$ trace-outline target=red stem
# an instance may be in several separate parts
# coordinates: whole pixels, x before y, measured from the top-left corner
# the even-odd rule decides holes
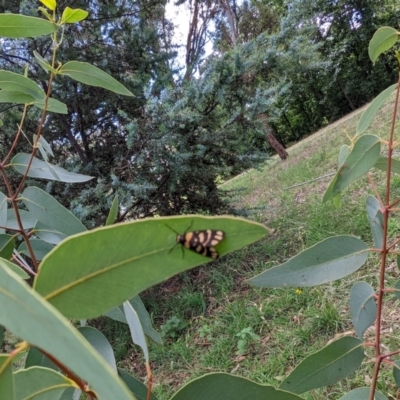
[[[400,86],[400,73],[399,75],[395,103],[392,120],[392,124],[388,144],[388,162],[386,174],[386,191],[385,202],[383,208],[383,216],[384,220],[383,227],[383,238],[384,236],[383,247],[381,250],[381,260],[379,282],[379,289],[377,299],[377,308],[376,329],[375,348],[376,358],[374,370],[372,378],[372,383],[369,398],[369,400],[374,400],[376,387],[380,368],[382,361],[385,357],[381,355],[380,343],[381,341],[381,323],[382,316],[383,298],[385,291],[385,269],[388,250],[387,245],[388,223],[390,207],[390,192],[391,174],[394,138],[394,134],[397,115],[397,111],[399,102]]]

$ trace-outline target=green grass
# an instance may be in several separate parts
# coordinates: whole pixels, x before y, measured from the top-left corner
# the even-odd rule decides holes
[[[142,297],[157,329],[175,317],[187,324],[175,337],[165,336],[163,346],[149,342],[151,365],[154,381],[154,391],[160,400],[166,400],[179,388],[193,378],[215,371],[231,372],[265,384],[277,385],[306,356],[324,346],[327,342],[344,334],[354,334],[349,314],[348,297],[354,281],[364,280],[376,287],[377,268],[376,259],[371,257],[366,265],[352,277],[321,286],[299,290],[293,289],[256,289],[249,286],[245,280],[271,267],[281,263],[299,252],[330,236],[350,233],[371,244],[371,234],[365,210],[366,196],[372,192],[365,178],[359,180],[343,193],[341,209],[335,208],[332,203],[322,204],[321,199],[333,176],[317,179],[336,170],[339,147],[353,136],[362,111],[358,111],[289,149],[290,156],[287,161],[272,159],[262,169],[249,171],[222,185],[222,189],[234,191],[231,206],[252,213],[252,218],[275,230],[267,238],[226,257],[176,277],[143,293]],[[334,386],[312,391],[303,396],[308,400],[338,399],[352,388],[365,385],[364,377],[371,374],[371,363],[365,362],[356,375]],[[139,348],[119,345],[121,349],[130,348],[123,358],[118,358],[118,364],[140,378],[147,376]],[[370,133],[378,132],[383,137],[389,133],[392,103],[382,109],[371,128]],[[258,336],[258,340],[248,339],[244,354],[237,355],[238,334],[250,328]],[[396,392],[389,372],[385,372],[377,387],[388,395]],[[400,178],[394,177],[393,194],[400,195]],[[384,175],[373,170],[372,175],[379,183]],[[390,227],[395,235],[399,225],[396,220]],[[393,299],[394,308],[399,304]],[[396,277],[388,277],[394,283]]]

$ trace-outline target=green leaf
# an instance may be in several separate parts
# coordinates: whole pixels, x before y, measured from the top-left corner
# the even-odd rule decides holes
[[[136,312],[132,306],[129,302],[124,302],[123,306],[125,315],[129,326],[133,343],[141,347],[147,364],[150,362],[148,349],[144,333],[138,316]]]
[[[393,368],[393,376],[397,386],[400,387],[400,360],[396,360],[394,363]]]
[[[396,281],[395,285],[394,286],[395,290],[395,294],[398,299],[400,299],[400,281]]]
[[[151,319],[144,305],[139,296],[135,296],[135,297],[129,300],[129,302],[132,306],[137,314],[139,318],[140,322],[145,334],[157,343],[162,344],[162,339],[158,333],[153,327]],[[123,323],[128,325],[128,323],[123,310],[123,304],[104,313],[103,315],[108,317],[112,319]]]
[[[210,373],[191,381],[182,387],[176,394],[172,396],[171,400],[250,400],[265,400],[269,399],[274,400],[301,400],[301,398],[295,394],[274,388],[273,386],[259,384],[244,378],[224,373]]]
[[[92,327],[85,326],[83,327],[79,327],[78,330],[82,335],[90,344],[103,358],[107,363],[113,370],[117,371],[117,368],[113,350],[109,342],[105,336],[98,330]]]
[[[368,246],[362,241],[355,237],[342,235],[325,239],[308,249],[298,254],[282,264],[267,270],[247,281],[251,285],[259,287],[306,287],[318,285],[340,279],[358,270],[366,261],[368,257]]]
[[[0,399],[7,399],[11,400],[15,399],[14,387],[14,383],[12,371],[12,362],[9,362],[9,356],[6,354],[0,354]],[[5,367],[4,367],[7,362],[9,364]]]
[[[19,210],[19,212],[24,230],[30,229],[34,227],[37,222],[37,218],[35,218],[32,214],[27,211],[23,210]],[[8,210],[7,211],[7,228],[11,230],[15,229],[19,230],[19,226],[15,215],[14,210],[10,209]]]
[[[43,136],[40,136],[38,142],[41,146],[42,151],[43,149],[44,154],[47,154],[51,156],[54,156],[53,152],[49,143],[45,140]],[[35,133],[33,136],[33,142],[36,143],[37,137],[37,136]]]
[[[396,43],[398,39],[398,32],[394,28],[388,27],[380,27],[374,34],[369,44],[368,51],[369,57],[374,64],[380,54],[384,53],[384,52],[393,47]]]
[[[368,107],[363,113],[358,123],[356,133],[357,131],[357,135],[360,135],[366,131],[372,122],[378,112],[393,92],[397,87],[397,83],[387,88],[382,92],[372,101]]]
[[[139,296],[135,296],[135,297],[129,300],[129,302],[132,306],[137,314],[139,318],[140,322],[145,334],[157,343],[162,344],[162,339],[158,333],[153,327],[152,321],[149,314],[146,309],[142,301]]]
[[[65,390],[68,388],[76,386],[76,384],[68,378],[52,369],[40,367],[33,367],[26,369],[17,371],[14,376],[16,400],[31,399],[40,400],[59,399]]]
[[[115,373],[102,358],[70,324],[61,314],[50,305],[16,275],[5,267],[0,260],[0,313],[0,324],[10,331],[16,336],[45,351],[53,356],[82,379],[88,382],[91,388],[103,399],[124,400],[134,400],[134,398],[118,378]]]
[[[148,390],[146,386],[140,381],[125,371],[119,368],[118,369],[118,373],[120,377],[125,383],[128,387],[131,392],[136,396],[137,400],[147,400],[147,394]],[[157,398],[152,392],[151,395],[150,399],[153,400],[157,400]]]
[[[343,337],[326,346],[321,350],[309,356],[302,361],[282,383],[278,388],[295,393],[300,394],[315,388],[331,385],[347,377],[360,367],[364,356],[363,342],[357,338],[351,337]]]
[[[45,105],[45,100],[38,100],[34,97],[29,94],[24,93],[16,91],[6,90],[0,90],[0,103],[30,104],[35,106],[43,110]],[[63,103],[55,99],[49,98],[47,106],[47,111],[57,113],[63,114],[67,114],[68,112],[67,106]]]
[[[53,68],[52,68],[50,64],[35,50],[33,52],[35,58],[39,64],[45,71],[45,72],[49,73],[50,71],[56,74],[58,72]]]
[[[12,91],[6,90],[1,90],[0,93],[0,103],[4,103],[25,104],[29,104],[35,101],[35,98],[31,95],[19,92]]]
[[[129,91],[120,83],[108,74],[96,67],[88,63],[75,61],[65,63],[62,67],[58,72],[59,74],[66,75],[77,81],[85,84],[91,86],[101,87],[110,91],[123,95],[130,96],[134,95]]]
[[[61,114],[68,114],[68,110],[66,104],[52,98],[48,98],[47,111]],[[45,107],[45,101],[43,100],[37,100],[33,102],[33,105],[39,108],[40,109],[44,109]]]
[[[341,193],[336,194],[333,198],[332,201],[335,207],[335,208],[340,209],[342,205],[341,198]]]
[[[49,9],[53,11],[56,9],[56,0],[38,0]]]
[[[350,146],[346,145],[342,145],[340,148],[338,159],[338,167],[340,168],[343,164],[351,152],[351,150]]]
[[[379,137],[372,135],[363,135],[356,141],[353,149],[346,159],[344,163],[339,169],[333,180],[324,195],[323,202],[330,200],[347,187],[351,183],[365,174],[375,165],[380,155],[380,141]]]
[[[105,224],[107,226],[113,224],[116,219],[118,214],[119,204],[119,199],[118,195],[116,195],[113,200],[111,208]]]
[[[32,163],[28,172],[28,176],[34,178],[53,180],[56,180],[53,175],[50,171],[47,163],[38,159],[34,157]],[[51,165],[51,166],[59,177],[61,182],[72,183],[86,182],[87,181],[93,179],[93,177],[88,176],[74,173],[57,166]],[[23,175],[25,174],[31,155],[26,153],[19,153],[12,159],[10,165],[18,172]]]
[[[47,227],[46,225],[39,221],[38,221],[35,226],[34,228],[34,232],[39,238],[48,243],[55,244],[55,245],[59,243],[67,237],[68,235],[64,233],[59,232],[58,230]]]
[[[0,347],[4,346],[3,345],[4,335],[4,327],[0,325]]]
[[[64,207],[52,196],[37,187],[29,187],[21,194],[20,198],[31,213],[36,216],[39,221],[46,226],[62,233],[68,236],[78,233],[86,231],[85,226],[68,210]]]
[[[59,370],[57,366],[46,356],[38,349],[34,347],[30,347],[25,362],[25,369],[26,369],[33,366],[38,366],[52,369],[57,371]]]
[[[8,260],[12,257],[13,251],[15,247],[15,240],[13,236],[5,234],[0,234],[0,257]]]
[[[361,388],[357,388],[353,390],[352,390],[340,398],[339,400],[361,400],[368,399],[371,389],[368,387],[365,387]],[[374,398],[374,400],[388,400],[388,398],[378,391],[375,391]]]
[[[57,31],[58,27],[57,25],[53,23],[40,18],[31,17],[23,15],[15,14],[0,14],[0,37],[17,38],[21,38],[34,37],[43,35],[47,35]]]
[[[384,221],[383,219],[383,215],[380,209],[380,204],[378,200],[370,194],[367,198],[366,205],[368,219],[371,227],[371,231],[373,236],[374,247],[380,249],[383,247],[384,236],[383,231],[383,225]]]
[[[70,388],[66,390],[65,390],[60,400],[76,400],[81,398],[81,393],[83,392],[79,389],[76,389]],[[76,392],[80,393],[77,395],[75,395]]]
[[[6,196],[1,192],[0,191],[0,233],[4,233],[5,231],[5,229],[1,227],[5,227],[7,224],[7,206],[8,208],[7,196]]]
[[[374,297],[375,293],[371,286],[364,282],[357,282],[352,286],[350,297],[350,309],[353,325],[359,338],[362,339],[364,333],[375,321],[377,312],[377,308]]]
[[[24,279],[28,279],[30,276],[20,267],[5,259],[1,259],[2,262],[4,266],[10,269],[16,273],[20,278]]]
[[[62,23],[68,23],[70,24],[78,22],[83,20],[87,18],[88,12],[80,9],[71,9],[70,7],[66,7],[63,12],[61,20]]]
[[[8,71],[0,70],[0,88],[8,91],[26,94],[32,97],[37,100],[44,100],[46,96],[42,89],[33,81],[26,77],[22,75]]]
[[[225,239],[216,247],[221,255],[236,250],[265,236],[269,232],[263,225],[242,219],[230,217],[215,217],[186,216],[169,218],[152,218],[100,228],[68,238],[57,246],[42,262],[40,271],[35,281],[35,289],[65,315],[72,318],[86,319],[98,316],[138,294],[149,287],[165,280],[181,272],[213,260],[188,250],[183,254],[179,248],[172,250],[176,242],[176,235],[167,227],[166,223],[178,232],[184,232],[190,224],[194,230],[213,229],[225,231]]]
[[[383,156],[380,156],[374,167],[383,171],[387,171],[388,162],[388,158]],[[400,161],[392,158],[391,168],[391,172],[396,173],[400,173]]]
[[[34,253],[37,260],[42,260],[54,247],[55,246],[51,244],[39,239],[30,239],[30,242]],[[24,254],[30,257],[30,254],[28,250],[27,246],[25,242],[22,242],[18,249],[18,253]]]

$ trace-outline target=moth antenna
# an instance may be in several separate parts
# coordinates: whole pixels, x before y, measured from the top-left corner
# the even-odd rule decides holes
[[[178,242],[169,250],[168,254],[170,254],[175,248],[179,243]]]
[[[177,235],[179,235],[179,233],[172,228],[167,224],[165,222],[165,226],[166,226],[173,232]]]

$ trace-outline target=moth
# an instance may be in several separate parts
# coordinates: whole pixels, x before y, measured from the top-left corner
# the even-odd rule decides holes
[[[177,234],[176,239],[177,243],[169,252],[171,252],[176,246],[176,245],[181,244],[182,252],[184,254],[183,248],[186,248],[199,254],[203,256],[212,258],[213,259],[217,259],[219,256],[219,254],[215,247],[217,245],[223,240],[225,236],[225,232],[221,230],[211,230],[211,229],[195,231],[188,231],[192,224],[191,224],[184,234],[180,234],[173,229],[167,225],[168,228]]]

